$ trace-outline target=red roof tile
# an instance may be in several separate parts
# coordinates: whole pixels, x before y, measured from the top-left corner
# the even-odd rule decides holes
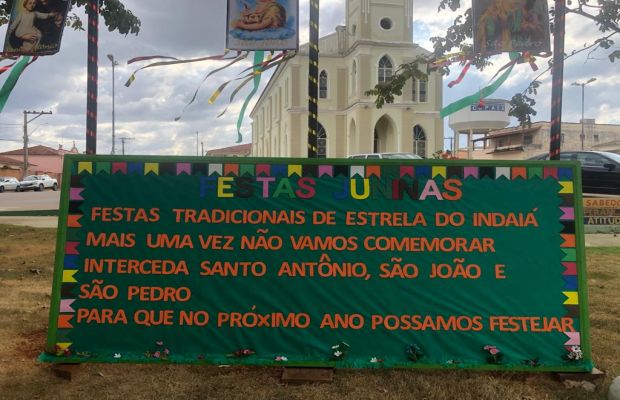
[[[249,144],[244,144],[228,147],[210,150],[206,152],[206,156],[211,156],[234,155],[250,155],[252,143],[247,143]]]
[[[39,156],[49,156],[58,155],[61,153],[57,150],[46,146],[40,145],[36,145],[38,146],[28,147],[28,155]],[[23,148],[6,152],[0,153],[0,155],[23,155],[24,153]]]

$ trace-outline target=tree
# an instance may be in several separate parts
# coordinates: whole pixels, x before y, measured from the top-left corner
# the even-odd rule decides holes
[[[111,32],[115,30],[122,34],[128,35],[129,33],[137,35],[140,29],[141,23],[139,19],[130,10],[126,9],[120,0],[100,0],[100,14],[103,18],[105,24]],[[4,25],[8,23],[14,1],[21,1],[19,0],[7,0],[0,3],[0,26]],[[84,30],[81,18],[73,11],[67,18],[67,25],[76,30]],[[71,0],[72,6],[80,7],[88,5],[88,0]]]
[[[458,51],[468,54],[472,65],[481,70],[491,65],[490,56],[484,56],[473,53],[472,35],[473,31],[472,11],[470,7],[463,14],[458,16],[447,30],[445,36],[430,38],[433,45],[433,53],[428,56],[421,56],[412,62],[400,66],[390,81],[378,84],[365,95],[376,96],[375,103],[378,108],[394,101],[394,96],[402,95],[402,89],[407,79],[413,77],[418,79],[427,75],[429,64],[447,54]],[[600,36],[592,43],[565,55],[565,59],[587,50],[591,54],[598,49],[610,50],[608,57],[611,63],[620,58],[620,50],[613,50],[613,36],[620,33],[620,0],[567,0],[566,14],[572,13],[584,18],[586,22],[594,23],[600,32]],[[522,126],[531,124],[531,117],[536,114],[534,107],[536,102],[533,96],[537,94],[537,90],[541,82],[537,80],[552,68],[551,60],[548,67],[530,83],[524,91],[513,96],[510,103],[509,115],[516,117]],[[441,0],[438,10],[450,9],[455,12],[461,9],[461,0]],[[441,66],[434,69],[443,75],[447,75],[450,71],[449,66]],[[550,8],[550,28],[553,32],[553,18],[556,10]]]

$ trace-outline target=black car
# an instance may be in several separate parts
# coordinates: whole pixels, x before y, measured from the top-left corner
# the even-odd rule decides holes
[[[560,160],[575,160],[580,161],[582,172],[582,193],[609,194],[620,195],[620,155],[610,152],[588,151],[569,151],[560,153]],[[549,153],[532,158],[530,160],[549,160]]]

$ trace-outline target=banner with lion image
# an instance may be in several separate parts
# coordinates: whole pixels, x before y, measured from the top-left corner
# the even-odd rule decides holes
[[[69,0],[14,0],[9,25],[6,35],[3,53],[14,55],[48,55],[57,53],[60,49],[61,40],[67,14],[70,4]]]
[[[526,51],[533,54],[546,53],[550,52],[550,41],[548,13],[546,0],[472,0],[473,20],[474,52],[481,54],[492,54],[504,52],[517,51],[521,52]]]
[[[227,48],[233,50],[296,50],[299,44],[298,31],[299,17],[298,19],[299,9],[298,0],[228,0],[227,15]]]

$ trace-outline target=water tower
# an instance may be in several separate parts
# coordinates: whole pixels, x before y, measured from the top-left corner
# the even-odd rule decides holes
[[[473,139],[474,135],[487,135],[490,131],[495,130],[502,129],[508,126],[510,122],[510,118],[508,114],[509,108],[509,101],[501,99],[486,99],[479,104],[473,104],[454,113],[449,116],[449,126],[454,131],[456,143],[455,146],[458,150],[461,135],[465,134],[467,138],[467,158],[471,160],[473,148]]]

